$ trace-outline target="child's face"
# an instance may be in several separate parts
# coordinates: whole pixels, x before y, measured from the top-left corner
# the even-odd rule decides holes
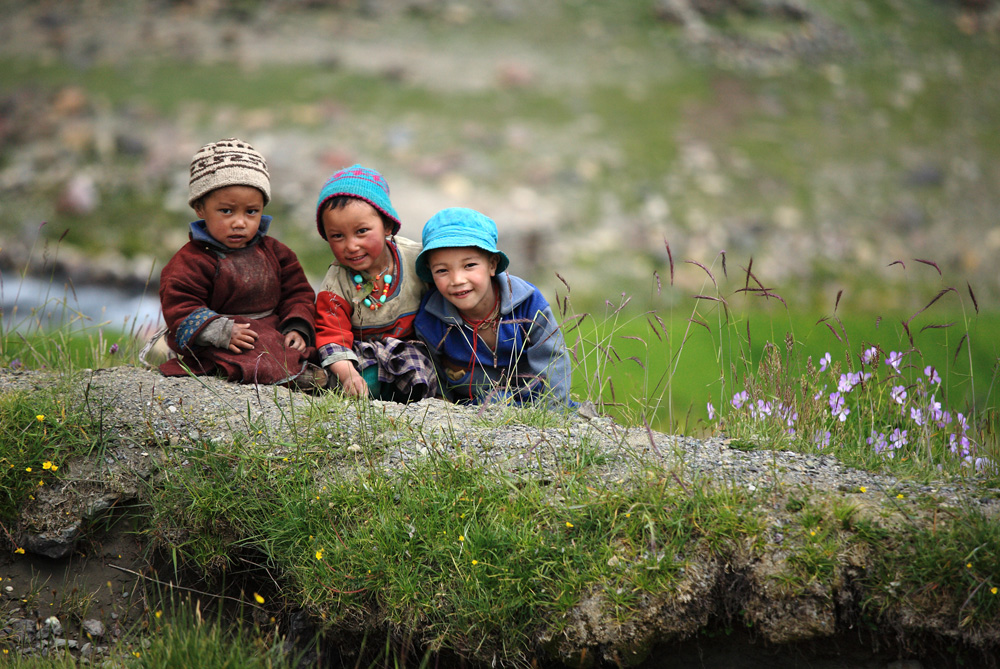
[[[322,221],[329,245],[338,262],[354,271],[379,272],[388,267],[390,260],[390,253],[386,245],[387,230],[381,217],[376,209],[362,200],[351,199],[344,206],[334,209],[328,209],[322,213]]]
[[[456,247],[432,250],[428,257],[428,266],[438,291],[466,317],[470,319],[480,319],[489,316],[496,304],[492,284],[492,278],[496,272],[498,257],[474,247]]]
[[[223,187],[212,191],[193,206],[199,217],[205,220],[208,233],[217,241],[231,249],[244,248],[251,242],[259,229],[264,202],[263,194],[255,187],[238,185]]]

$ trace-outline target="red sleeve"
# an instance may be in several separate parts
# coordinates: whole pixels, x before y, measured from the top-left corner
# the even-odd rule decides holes
[[[317,297],[316,306],[316,347],[332,344],[349,349],[353,349],[354,337],[351,324],[352,304],[336,293],[329,291],[320,291]]]
[[[278,310],[280,322],[279,329],[283,328],[291,319],[300,319],[308,324],[310,328],[314,329],[314,305],[315,293],[306,276],[294,252],[284,244],[271,238],[266,239],[271,239],[274,252],[280,266],[281,294]]]
[[[162,311],[166,326],[172,333],[176,333],[182,321],[199,308],[208,308],[216,265],[210,256],[188,243],[175,254],[161,272],[159,291]]]

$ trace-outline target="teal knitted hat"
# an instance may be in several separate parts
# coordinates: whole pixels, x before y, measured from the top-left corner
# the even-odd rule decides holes
[[[399,217],[390,201],[388,184],[381,174],[374,170],[356,164],[333,174],[322,188],[318,198],[316,218],[319,234],[325,239],[327,238],[322,221],[322,211],[326,202],[332,198],[340,196],[349,196],[365,201],[393,222],[391,234],[397,234],[401,226]]]
[[[505,271],[509,264],[509,258],[497,248],[498,231],[494,221],[480,212],[466,208],[447,208],[432,216],[423,227],[422,236],[422,250],[416,259],[416,271],[419,278],[428,283],[434,282],[428,264],[429,252],[441,248],[474,247],[498,256],[497,274]]]

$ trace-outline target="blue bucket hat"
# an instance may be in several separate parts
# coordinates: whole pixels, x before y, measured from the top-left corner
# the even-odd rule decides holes
[[[441,248],[474,247],[498,256],[497,273],[505,271],[509,264],[509,258],[497,248],[498,231],[494,221],[480,212],[466,208],[446,208],[433,216],[425,223],[422,233],[422,250],[416,259],[416,272],[419,278],[428,283],[433,283],[433,278],[428,266],[429,252]]]
[[[359,199],[369,204],[393,222],[391,234],[395,235],[399,232],[401,224],[398,216],[390,201],[388,184],[382,175],[374,170],[356,164],[333,174],[324,185],[318,197],[316,215],[317,228],[321,237],[327,239],[322,220],[322,211],[326,202],[332,198],[340,196],[347,196]]]

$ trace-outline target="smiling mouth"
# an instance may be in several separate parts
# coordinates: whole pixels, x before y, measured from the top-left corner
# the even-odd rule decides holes
[[[473,292],[470,290],[466,290],[464,291],[460,291],[451,293],[452,296],[457,298],[461,298],[469,295]]]

